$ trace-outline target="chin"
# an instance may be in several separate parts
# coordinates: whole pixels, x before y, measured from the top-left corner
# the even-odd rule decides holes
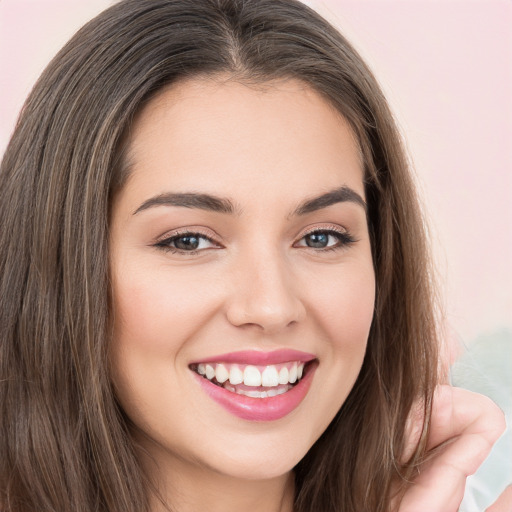
[[[300,458],[291,460],[290,457],[276,461],[274,457],[270,457],[265,460],[256,460],[249,462],[246,460],[237,460],[229,461],[220,468],[214,468],[217,472],[222,474],[231,478],[246,480],[269,480],[278,478],[283,476],[289,474],[300,460]]]
[[[288,431],[284,433],[275,432],[270,435],[260,435],[250,436],[251,440],[239,438],[239,442],[231,442],[228,449],[221,448],[215,453],[210,453],[210,463],[216,471],[237,478],[248,480],[261,480],[277,478],[289,473],[300,461],[306,454],[312,443],[306,441],[309,437],[303,433],[294,434]],[[217,464],[220,457],[223,464]]]

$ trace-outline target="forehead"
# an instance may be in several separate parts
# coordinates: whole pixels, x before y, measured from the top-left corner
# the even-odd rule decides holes
[[[232,80],[215,78],[197,78],[175,84],[158,93],[139,113],[133,124],[128,142],[128,160],[131,174],[127,186],[148,194],[158,192],[157,188],[171,188],[178,191],[190,191],[196,189],[224,196],[254,191],[289,195],[320,192],[344,185],[351,186],[364,197],[362,162],[359,147],[350,125],[332,105],[307,85],[297,80],[285,80],[256,85],[250,85]]]

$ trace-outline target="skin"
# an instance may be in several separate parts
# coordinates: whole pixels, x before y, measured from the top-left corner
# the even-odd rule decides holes
[[[112,213],[111,256],[115,334],[112,350],[113,378],[121,404],[136,427],[136,437],[143,450],[143,461],[162,497],[182,512],[204,509],[212,510],[291,511],[293,492],[292,469],[329,424],[350,391],[362,364],[374,306],[375,285],[365,207],[354,201],[343,201],[299,216],[295,210],[302,202],[343,186],[351,189],[364,200],[363,172],[358,147],[346,121],[318,95],[300,82],[286,81],[255,87],[228,80],[202,79],[174,85],[149,102],[134,123],[129,142],[130,178],[114,201]],[[264,422],[243,420],[226,411],[204,393],[188,365],[195,360],[240,350],[273,350],[291,348],[315,354],[319,364],[309,391],[300,406],[282,419]],[[136,211],[150,198],[169,192],[209,194],[229,199],[234,205],[234,213],[213,212],[198,208],[158,205]],[[208,237],[195,253],[178,253],[154,245],[178,232],[196,231]],[[309,230],[337,230],[355,240],[344,245],[339,237],[329,235],[327,248],[307,247]]]
[[[505,422],[503,413],[488,397],[465,390],[446,385],[438,386],[434,396],[430,434],[427,447],[429,451],[426,462],[419,468],[417,477],[409,488],[400,504],[396,501],[392,510],[400,512],[422,512],[426,510],[437,512],[457,512],[464,495],[467,476],[474,474],[490,452],[493,445],[505,429]],[[404,455],[404,460],[418,437],[421,427],[420,406],[411,412],[409,424],[409,444]],[[486,512],[510,512],[512,508],[510,490],[506,490]]]
[[[344,185],[364,199],[363,173],[358,146],[347,122],[318,95],[302,83],[291,80],[251,87],[223,77],[185,81],[157,94],[136,118],[128,142],[129,180],[112,202],[111,263],[113,294],[114,336],[111,355],[112,377],[120,403],[131,420],[142,462],[155,487],[151,512],[167,510],[165,502],[181,512],[203,510],[228,512],[238,510],[292,512],[294,491],[292,469],[323,432],[345,400],[361,367],[373,313],[375,286],[365,208],[356,201],[342,201],[299,216],[296,208],[303,202]],[[456,512],[463,496],[466,477],[477,469],[504,428],[503,413],[485,397],[442,385],[435,394],[428,448],[431,454],[401,502],[393,501],[393,512]],[[267,351],[290,347],[315,354],[319,362],[310,390],[298,408],[280,420],[257,422],[240,419],[219,406],[202,391],[189,367],[191,362],[229,352],[249,349]],[[234,212],[226,213],[199,208],[146,203],[161,194],[194,192],[219,196],[232,202]],[[350,233],[352,244],[330,234],[327,248],[311,248],[306,243],[310,229]],[[201,246],[193,252],[172,250],[171,239],[186,232],[201,233]],[[412,450],[422,423],[417,407],[411,414],[406,452]],[[505,494],[492,510],[508,510],[509,496]]]

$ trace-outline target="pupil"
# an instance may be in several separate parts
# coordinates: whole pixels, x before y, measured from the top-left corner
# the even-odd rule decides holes
[[[175,240],[175,247],[182,250],[192,250],[196,249],[199,245],[199,238],[195,236],[182,236]]]
[[[315,248],[323,248],[327,246],[328,242],[328,234],[322,233],[313,233],[309,235],[308,235],[306,239],[306,242],[307,246]]]

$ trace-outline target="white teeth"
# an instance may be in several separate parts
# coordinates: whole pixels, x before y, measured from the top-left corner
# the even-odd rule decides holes
[[[233,385],[241,384],[243,382],[244,378],[243,373],[237,365],[233,365],[230,370],[229,375],[229,382]]]
[[[289,371],[289,382],[291,383],[295,383],[297,379],[297,364],[298,363],[294,362],[291,367]]]
[[[279,371],[278,382],[280,384],[286,384],[290,381],[288,379],[289,377],[289,373],[287,368],[285,367],[284,367]]]
[[[216,380],[220,383],[223,383],[228,380],[230,375],[228,371],[224,365],[222,364],[217,364],[215,372],[215,376]]]
[[[243,379],[244,385],[256,387],[261,386],[262,382],[262,377],[260,372],[257,367],[251,365],[247,365],[244,370]]]
[[[267,366],[262,373],[261,378],[261,386],[271,387],[279,385],[279,379],[278,372],[275,366]]]
[[[261,387],[274,388],[281,385],[293,384],[302,378],[304,369],[306,363],[294,361],[296,362],[285,363],[274,365],[267,365],[260,372],[260,368],[254,365],[244,365],[220,363],[198,363],[196,369],[197,373],[205,377],[209,380],[215,379],[218,384],[224,384],[228,381],[233,386],[240,384],[253,387]]]
[[[208,364],[207,364],[205,368],[205,373],[207,379],[212,380],[215,375],[215,368]]]
[[[287,385],[283,385],[279,387],[273,389],[269,389],[265,391],[249,390],[240,389],[230,385],[231,384],[226,383],[225,388],[229,391],[241,395],[247,396],[253,398],[261,398],[272,397],[286,393],[293,386]]]
[[[266,398],[268,395],[266,391],[261,392],[257,391],[249,390],[239,394],[243,394],[246,396],[253,398]]]

